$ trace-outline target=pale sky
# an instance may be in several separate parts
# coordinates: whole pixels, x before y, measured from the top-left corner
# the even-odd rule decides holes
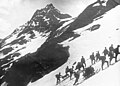
[[[74,17],[80,14],[85,7],[96,0],[0,0],[0,38],[3,38],[7,36],[12,32],[13,32],[14,29],[27,22],[32,16],[34,12],[38,9],[44,8],[47,4],[52,3],[53,3],[54,6],[59,10],[64,13],[67,13]]]

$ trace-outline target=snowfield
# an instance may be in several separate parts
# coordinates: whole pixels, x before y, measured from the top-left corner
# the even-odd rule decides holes
[[[60,72],[61,72],[62,75],[64,75],[65,69],[68,64],[70,68],[75,61],[80,61],[82,55],[83,56],[84,56],[86,60],[90,58],[89,57],[92,53],[92,52],[96,53],[96,51],[100,51],[101,56],[105,46],[108,49],[111,44],[115,45],[114,46],[115,49],[117,45],[120,45],[120,21],[119,23],[120,15],[120,6],[118,6],[116,7],[105,14],[103,18],[100,19],[95,21],[91,24],[79,29],[75,30],[75,32],[81,35],[81,36],[71,41],[69,41],[70,39],[61,43],[62,44],[65,46],[69,45],[70,46],[69,53],[70,51],[70,56],[68,60],[64,65],[52,72],[47,75],[46,75],[41,79],[33,83],[29,83],[28,86],[55,86],[56,82],[56,80],[55,75]],[[82,83],[77,86],[120,86],[120,62],[118,62],[113,65],[112,65],[108,68],[91,77]],[[73,86],[74,80],[74,79],[72,80],[67,80],[59,85],[57,86]],[[100,24],[100,28],[96,30],[93,31],[85,30],[92,26],[97,24]],[[90,64],[90,62],[86,62],[88,63],[87,66],[91,65]],[[118,55],[119,59],[120,59],[120,54],[119,57]],[[113,62],[114,64],[114,60],[113,58]],[[98,68],[100,68],[99,66]]]

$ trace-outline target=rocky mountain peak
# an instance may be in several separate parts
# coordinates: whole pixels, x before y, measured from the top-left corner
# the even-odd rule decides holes
[[[51,2],[50,4],[49,4],[44,8],[48,8],[51,9],[49,8],[54,9],[55,8]]]

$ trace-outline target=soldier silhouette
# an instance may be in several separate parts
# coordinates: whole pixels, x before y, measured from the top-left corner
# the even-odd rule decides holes
[[[90,54],[91,63],[92,65],[95,64],[95,60],[94,51],[91,56]]]
[[[85,65],[86,68],[86,64],[85,59],[82,55],[81,62],[82,63]]]
[[[55,75],[57,80],[56,85],[58,85],[60,83],[61,73],[59,72],[60,73]]]
[[[108,55],[108,51],[109,52],[105,46],[105,48],[103,52],[104,56]]]

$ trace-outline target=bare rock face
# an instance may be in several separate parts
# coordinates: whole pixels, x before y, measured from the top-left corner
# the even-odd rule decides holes
[[[7,69],[9,70],[5,73],[5,77],[1,80],[5,80],[8,84],[8,86],[26,86],[30,81],[33,82],[37,80],[52,71],[64,64],[67,60],[69,56],[68,47],[63,47],[59,45],[49,45],[51,46],[47,46],[43,49],[41,50],[37,49],[39,50],[37,52],[33,54],[29,54],[25,56],[20,58],[19,60],[12,63],[11,63],[12,65],[10,69]]]

